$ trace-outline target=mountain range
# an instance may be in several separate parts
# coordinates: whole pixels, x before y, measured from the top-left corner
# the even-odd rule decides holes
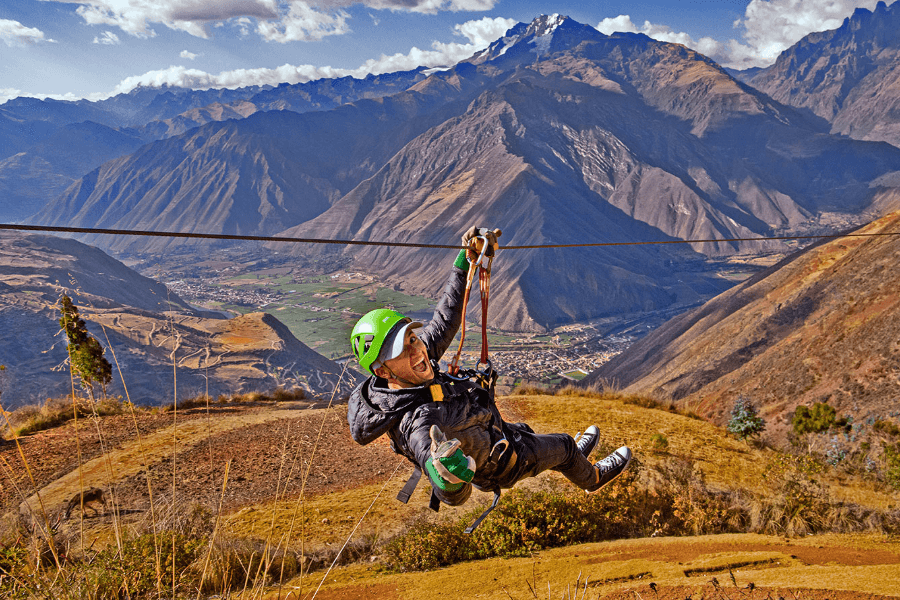
[[[0,106],[0,220],[17,220],[37,212],[51,199],[62,193],[72,182],[110,160],[129,154],[144,144],[177,135],[209,122],[243,118],[262,110],[290,110],[296,112],[330,109],[355,100],[393,94],[424,78],[424,68],[358,79],[347,77],[269,87],[254,86],[235,89],[192,90],[165,86],[158,88],[138,87],[130,92],[95,102],[87,101],[67,102],[48,99],[16,98]]]
[[[66,363],[66,340],[60,334],[58,300],[64,292],[73,299],[90,332],[107,349],[106,358],[113,366],[113,379],[108,393],[125,396],[122,379],[133,402],[156,405],[171,402],[176,392],[179,399],[208,393],[212,396],[258,391],[268,392],[277,387],[301,387],[314,394],[331,394],[343,369],[302,344],[275,317],[259,312],[231,319],[193,309],[163,285],[141,275],[97,249],[73,240],[49,236],[6,233],[0,234],[0,329],[5,333],[0,361],[6,368],[0,381],[4,409],[68,394],[73,386]],[[360,377],[349,369],[343,376],[340,392],[347,393]]]
[[[317,84],[322,94],[290,86],[253,91],[260,105],[237,98],[181,116],[185,127],[209,119],[248,115],[240,119],[211,122],[143,146],[86,174],[29,220],[35,224],[80,226],[448,244],[473,223],[501,227],[505,245],[651,241],[709,240],[688,245],[503,251],[497,259],[494,326],[505,329],[539,331],[564,323],[620,313],[664,308],[709,297],[731,284],[696,267],[708,257],[783,247],[779,244],[728,240],[827,228],[826,222],[856,222],[900,206],[900,148],[831,134],[831,125],[806,109],[785,105],[740,81],[702,54],[639,34],[606,34],[555,14],[516,25],[484,51],[443,71],[415,71],[370,82],[382,91],[344,90],[335,82]],[[299,260],[328,257],[380,275],[408,292],[434,294],[443,276],[433,266],[445,258],[438,252],[404,248],[276,247]],[[208,252],[208,242],[189,244],[162,239],[84,237],[84,241],[118,252]],[[322,96],[342,106],[300,114],[291,100],[327,108]],[[174,93],[154,99],[153,106],[184,105]],[[259,111],[258,105],[292,110]],[[352,100],[364,93],[381,97]]]
[[[872,12],[860,7],[835,30],[812,33],[781,54],[772,66],[739,76],[749,84],[779,101],[810,112],[828,122],[832,132],[863,140],[884,141],[900,147],[900,7],[897,3],[887,6],[882,0]]]

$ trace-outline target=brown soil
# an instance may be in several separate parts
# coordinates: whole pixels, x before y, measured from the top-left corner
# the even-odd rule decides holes
[[[792,558],[796,558],[806,565],[822,565],[831,563],[852,566],[894,564],[900,564],[900,555],[886,550],[850,548],[838,546],[813,546],[793,544],[785,538],[784,545],[764,544],[692,542],[688,540],[681,540],[676,544],[660,544],[650,548],[643,545],[619,547],[614,555],[606,554],[592,561],[598,563],[607,561],[614,557],[615,560],[643,559],[663,560],[680,564],[692,561],[703,555],[730,552],[747,552],[768,551],[785,553],[789,552]]]
[[[896,597],[849,591],[836,591],[816,589],[778,588],[755,587],[751,590],[746,588],[736,588],[723,582],[714,586],[710,581],[696,586],[658,586],[655,590],[648,584],[620,590],[601,596],[604,600],[669,600],[869,600],[894,599]]]
[[[297,418],[247,426],[220,433],[199,443],[179,447],[175,457],[175,495],[212,508],[218,505],[226,462],[231,461],[224,505],[229,510],[283,496],[294,497],[299,493],[313,447],[318,445],[306,485],[306,494],[341,490],[371,482],[386,474],[387,466],[397,462],[384,438],[364,448],[352,441],[346,422],[346,405],[334,406],[324,418],[322,412],[304,410],[324,406],[307,404],[297,410]],[[3,475],[0,479],[0,500],[3,510],[15,509],[27,496],[78,467],[79,447],[82,463],[102,455],[103,447],[114,448],[134,438],[134,422],[130,415],[99,418],[103,441],[101,445],[96,426],[89,420],[79,420],[77,431],[74,423],[19,439],[28,469],[24,465],[15,442],[5,442],[0,452]],[[120,507],[125,514],[145,511],[149,503],[146,471],[117,482],[115,488]],[[155,500],[171,497],[173,480],[172,460],[170,456],[148,467]],[[137,414],[138,425],[143,436],[173,425],[173,413],[155,414]],[[255,413],[272,407],[240,405],[210,407],[211,418]],[[178,412],[178,423],[206,418],[205,407]],[[89,510],[86,519],[101,518]],[[34,486],[29,477],[28,468],[34,478]],[[58,507],[46,507],[51,512]]]
[[[3,475],[0,479],[0,507],[5,510],[18,505],[23,499],[22,495],[28,496],[48,483],[75,469],[79,463],[79,444],[82,463],[103,454],[103,446],[95,425],[91,419],[79,419],[60,427],[19,438],[20,454],[19,449],[13,441],[0,441],[0,459]],[[114,448],[121,443],[135,437],[135,422],[130,415],[105,416],[99,419],[104,443],[107,448]],[[172,424],[172,414],[161,414],[137,413],[136,418],[139,430],[143,436]],[[229,409],[211,409],[218,414]],[[34,479],[34,486],[29,476],[29,470]],[[22,454],[27,464],[23,464]]]
[[[363,448],[352,440],[346,421],[346,405],[328,409],[325,419],[320,411],[310,412],[299,410],[296,418],[243,427],[226,432],[177,452],[175,466],[177,495],[211,507],[217,506],[221,495],[225,464],[230,460],[229,479],[224,497],[224,509],[229,510],[282,497],[295,498],[300,492],[305,474],[309,472],[304,494],[316,494],[355,487],[381,479],[395,460],[387,444],[379,442]],[[117,488],[120,502],[124,509],[145,509],[149,504],[146,474],[142,473],[125,479]],[[171,496],[173,481],[173,465],[170,457],[149,467],[155,498]],[[309,459],[315,447],[313,468],[309,470]]]

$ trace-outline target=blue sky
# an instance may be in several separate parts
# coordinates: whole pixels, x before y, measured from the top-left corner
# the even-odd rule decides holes
[[[301,82],[322,77],[379,73],[424,66],[450,65],[485,47],[515,22],[528,22],[540,14],[560,13],[604,31],[640,31],[660,40],[683,43],[729,66],[741,68],[771,64],[780,52],[810,32],[836,28],[857,6],[873,10],[877,0],[662,0],[630,2],[614,0],[588,2],[517,0],[5,0],[0,3],[0,102],[16,96],[99,99],[143,85],[170,84],[201,88]]]

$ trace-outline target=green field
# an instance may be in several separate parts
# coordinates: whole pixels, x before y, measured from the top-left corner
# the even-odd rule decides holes
[[[306,276],[299,279],[282,273],[273,274],[258,272],[232,276],[217,283],[224,296],[229,290],[269,296],[270,302],[257,309],[253,302],[238,304],[230,301],[205,303],[205,307],[240,314],[261,310],[274,315],[287,326],[298,339],[324,356],[334,359],[349,355],[348,339],[353,326],[360,316],[375,308],[390,308],[426,321],[435,307],[435,301],[429,298],[406,294],[372,281],[336,280],[326,275]],[[490,350],[501,350],[505,347],[519,350],[525,346],[538,347],[564,345],[572,340],[568,333],[533,336],[488,331],[488,343]],[[481,342],[480,327],[470,321],[467,325],[465,351],[479,351]],[[476,293],[470,302],[478,302]],[[450,348],[455,351],[456,343]]]
[[[376,282],[333,281],[329,276],[309,277],[298,283],[290,276],[271,276],[263,274],[253,273],[229,278],[219,286],[224,290],[230,288],[277,296],[277,300],[265,305],[262,310],[275,316],[286,325],[299,340],[330,359],[348,355],[349,350],[348,339],[354,323],[360,316],[373,309],[387,307],[403,313],[430,312],[434,306],[434,301],[423,297],[410,295],[382,286]],[[241,314],[257,310],[249,306],[225,302],[216,304],[215,308]],[[499,336],[498,342],[514,339],[507,336]]]

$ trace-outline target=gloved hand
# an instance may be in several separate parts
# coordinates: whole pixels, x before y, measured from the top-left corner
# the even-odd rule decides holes
[[[426,468],[432,480],[441,490],[453,492],[460,489],[474,478],[475,470],[475,462],[473,458],[464,454],[457,439],[448,440],[445,435],[437,425],[432,425],[430,430],[432,458],[426,463]]]
[[[469,253],[474,253],[474,256],[469,256],[470,259],[475,260],[482,250],[484,241],[476,238],[484,237],[488,240],[490,247],[487,252],[486,256],[493,256],[499,246],[497,238],[502,235],[502,231],[499,229],[490,230],[490,229],[473,226],[463,234],[461,240],[463,245]]]

